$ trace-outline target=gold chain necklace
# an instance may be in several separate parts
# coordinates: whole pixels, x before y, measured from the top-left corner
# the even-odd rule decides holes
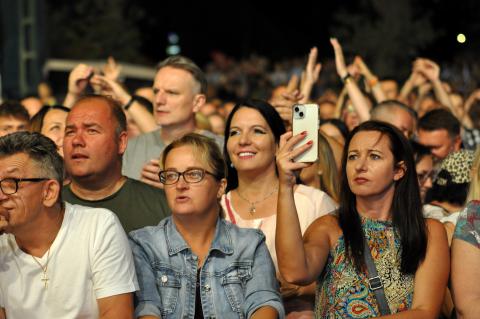
[[[39,262],[35,256],[31,255],[34,261],[39,265],[42,270],[43,273],[41,281],[45,283],[44,284],[45,290],[48,286],[48,282],[49,280],[47,272],[48,268],[48,264],[50,260],[49,255],[50,257],[50,250],[51,246],[50,246],[47,253],[47,260],[45,266],[44,266]]]
[[[249,200],[242,195],[238,189],[237,188],[237,193],[241,199],[242,199],[247,202],[250,205],[249,212],[252,216],[256,213],[256,209],[255,205],[264,201],[270,197],[272,195],[278,190],[278,184],[272,191],[263,198],[259,200],[253,202]]]

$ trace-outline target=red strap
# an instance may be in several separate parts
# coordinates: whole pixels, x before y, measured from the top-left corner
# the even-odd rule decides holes
[[[230,205],[230,202],[226,194],[225,198],[225,202],[227,210],[227,212],[229,216],[231,223],[236,224],[236,221]]]

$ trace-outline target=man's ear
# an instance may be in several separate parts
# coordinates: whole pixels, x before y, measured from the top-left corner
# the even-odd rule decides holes
[[[193,103],[193,111],[194,113],[198,112],[201,108],[206,102],[206,98],[205,94],[197,94],[194,96]]]
[[[128,135],[127,131],[123,131],[118,138],[118,151],[119,155],[123,155],[125,153],[127,146],[128,139]]]
[[[394,181],[397,181],[404,177],[405,173],[406,175],[407,168],[404,161],[400,161],[400,162],[396,164],[395,170],[394,177],[393,176]]]
[[[453,149],[454,147],[453,151],[455,152],[460,150],[461,148],[461,146],[462,140],[460,135],[458,135],[454,138],[453,145]]]
[[[42,193],[43,191],[43,205],[46,207],[52,207],[57,203],[60,196],[60,191],[62,186],[59,183],[59,182],[53,179],[49,179],[51,180],[46,181]]]

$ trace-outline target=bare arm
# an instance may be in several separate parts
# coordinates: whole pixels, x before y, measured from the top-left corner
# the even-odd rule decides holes
[[[279,187],[277,211],[276,239],[275,239],[279,270],[282,276],[287,282],[295,284],[306,285],[312,283],[320,274],[327,260],[329,249],[329,242],[327,234],[318,220],[309,227],[305,235],[305,243],[302,237],[301,230],[298,218],[293,195],[295,182],[295,176],[294,171],[307,167],[310,164],[291,162],[291,160],[303,152],[311,146],[307,144],[292,151],[294,145],[304,138],[309,138],[300,134],[292,138],[292,133],[288,132],[281,136],[280,145],[280,149],[277,153],[277,164],[279,171]]]
[[[6,319],[5,310],[4,308],[1,308],[0,315],[0,319]]]
[[[480,249],[465,241],[458,239],[454,239],[452,245],[452,270],[451,274],[452,292],[458,319],[473,319],[480,318],[480,287],[478,284],[478,278],[480,278]]]
[[[414,282],[414,290],[412,306],[410,310],[405,311],[392,315],[381,317],[386,318],[399,319],[403,318],[414,319],[436,319],[439,315],[449,275],[449,262],[450,258],[447,239],[443,225],[439,222],[435,220],[427,219],[428,237],[428,244],[425,259],[420,265],[416,272]]]
[[[370,119],[370,108],[365,97],[363,95],[355,81],[350,78],[345,81],[345,85],[346,89],[354,107],[358,114],[361,123]],[[332,38],[330,41],[333,47],[335,54],[336,69],[338,74],[343,81],[348,74],[347,69],[344,58],[342,49],[337,39]]]
[[[444,88],[440,79],[440,67],[433,61],[426,59],[417,59],[414,63],[414,70],[419,72],[427,78],[431,83],[436,97],[441,104],[446,106],[458,119],[460,115],[454,107],[452,103],[448,94]]]
[[[156,124],[155,120],[152,114],[144,107],[136,101],[134,101],[129,107],[127,111],[133,119],[143,133],[154,131],[158,128]],[[115,100],[116,100],[123,106],[130,102],[132,96],[116,82],[106,77],[107,76],[95,75],[91,81],[95,84],[101,86],[104,91],[112,95]]]
[[[300,91],[303,97],[298,103],[307,103],[310,99],[311,92],[314,85],[318,80],[321,68],[321,64],[317,63],[318,49],[315,47],[310,50],[307,64],[303,74],[302,82],[301,86]]]
[[[63,103],[65,107],[71,108],[74,104],[79,98],[86,88],[89,82],[89,76],[94,72],[93,67],[89,66],[85,64],[79,64],[70,72],[68,82],[68,92]]]
[[[134,313],[133,302],[133,293],[126,293],[99,299],[97,301],[99,309],[99,319],[134,319],[133,311]]]
[[[385,94],[382,89],[382,88],[378,79],[371,71],[363,60],[360,56],[357,56],[354,61],[360,71],[360,73],[364,76],[367,83],[371,89],[377,103],[381,103],[387,99]]]
[[[278,318],[278,314],[275,308],[268,306],[263,306],[256,310],[251,317],[251,319],[274,319]]]

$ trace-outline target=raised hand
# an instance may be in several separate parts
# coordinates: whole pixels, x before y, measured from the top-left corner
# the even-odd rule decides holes
[[[279,176],[279,183],[287,186],[292,187],[296,184],[296,178],[295,171],[305,168],[313,164],[311,163],[295,162],[292,160],[310,148],[312,144],[310,141],[299,147],[294,149],[295,145],[307,137],[305,132],[292,137],[293,132],[287,132],[280,137],[279,149],[276,154],[276,160]]]
[[[304,96],[297,90],[290,93],[288,92],[282,93],[280,97],[278,97],[271,101],[272,106],[276,109],[280,116],[287,124],[287,126],[291,126],[292,116],[292,108],[294,104],[300,103],[300,101]]]
[[[438,64],[431,60],[423,58],[419,58],[415,60],[413,70],[421,74],[427,79],[432,82],[435,81],[439,80],[440,74],[440,68]]]
[[[107,62],[103,67],[102,69],[104,76],[111,80],[116,81],[118,81],[121,72],[122,66],[116,62],[114,58],[110,55],[107,60]]]
[[[91,80],[90,80],[92,84],[100,88],[103,94],[111,95],[113,99],[117,100],[120,104],[125,105],[131,99],[131,95],[116,81],[112,80],[106,76],[98,75],[94,75]]]
[[[158,175],[160,170],[160,167],[159,160],[155,159],[152,159],[152,160],[144,165],[142,169],[141,176],[141,181],[148,184],[158,188],[163,188],[163,184],[161,183]]]
[[[85,64],[79,64],[71,71],[69,75],[68,88],[68,93],[78,96],[84,91],[89,83],[89,77],[93,76],[94,72],[93,67]]]
[[[331,37],[330,42],[334,50],[335,56],[335,61],[337,73],[342,79],[348,74],[347,67],[345,61],[343,52],[342,48],[340,44],[336,38],[332,38]]]

